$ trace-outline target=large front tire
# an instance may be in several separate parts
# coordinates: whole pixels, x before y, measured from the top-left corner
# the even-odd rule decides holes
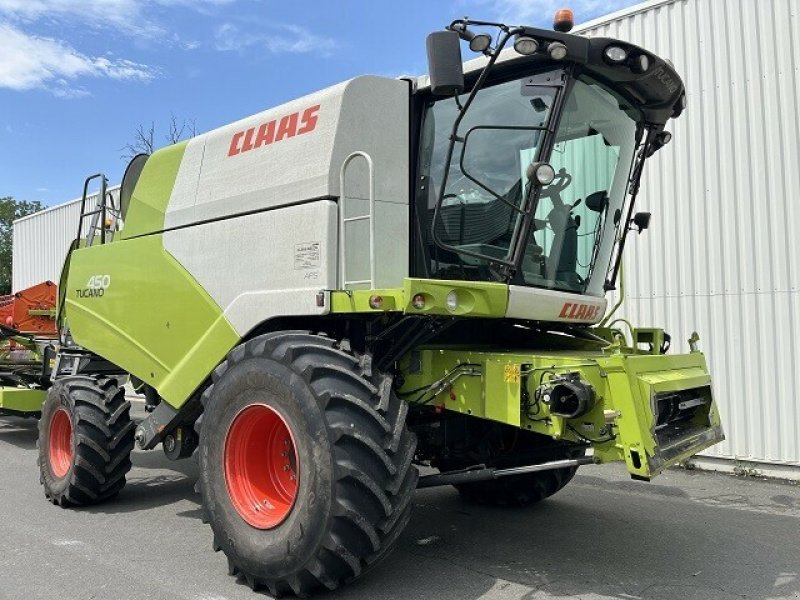
[[[281,332],[261,336],[236,347],[213,375],[213,383],[202,396],[204,407],[199,448],[200,485],[205,515],[213,530],[215,550],[222,550],[228,557],[230,574],[239,575],[253,588],[266,587],[274,595],[292,593],[303,596],[321,588],[334,589],[364,572],[390,551],[407,522],[418,475],[412,462],[417,438],[405,428],[406,405],[392,392],[390,376],[371,374],[368,360],[358,357],[333,340],[303,332]]]
[[[39,423],[38,458],[40,477],[47,499],[61,506],[97,504],[116,496],[126,483],[126,475],[131,467],[130,454],[134,445],[134,424],[130,417],[130,404],[125,398],[124,390],[115,378],[82,376],[73,376],[56,381],[48,391]]]

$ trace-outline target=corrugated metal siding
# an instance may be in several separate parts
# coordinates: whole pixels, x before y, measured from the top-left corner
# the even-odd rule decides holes
[[[688,333],[698,330],[711,367],[728,439],[708,454],[739,459],[800,465],[800,400],[796,391],[800,365],[800,237],[795,229],[800,225],[800,21],[800,4],[795,0],[676,0],[670,3],[649,2],[604,22],[592,22],[584,34],[629,40],[672,60],[686,82],[689,105],[685,114],[669,126],[675,135],[672,144],[655,156],[648,168],[638,207],[653,212],[652,229],[631,241],[626,254],[626,315],[639,324],[663,325],[678,339],[677,350],[686,350]]]
[[[18,220],[13,223],[12,290],[16,292],[47,280],[58,282],[65,257],[70,245],[76,237],[80,212],[80,198]],[[97,203],[97,194],[87,197],[87,210],[91,210]],[[108,189],[116,202],[118,198],[118,187]],[[87,218],[84,227],[88,226],[90,218]]]

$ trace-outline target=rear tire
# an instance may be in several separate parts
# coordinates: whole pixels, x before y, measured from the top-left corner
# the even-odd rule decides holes
[[[407,523],[418,476],[412,462],[417,438],[405,428],[407,405],[393,393],[391,376],[372,374],[368,357],[359,357],[334,340],[304,332],[280,332],[260,336],[235,348],[213,374],[213,383],[202,395],[204,407],[199,449],[200,485],[205,515],[214,533],[213,549],[223,551],[228,558],[230,575],[238,575],[253,589],[266,588],[275,596],[289,593],[305,596],[323,587],[332,590],[362,574],[389,553]],[[250,441],[264,440],[253,448]]]
[[[46,497],[55,504],[62,506],[95,504],[112,498],[125,486],[127,473],[131,467],[130,456],[134,443],[134,425],[129,416],[130,405],[116,379],[105,377],[74,376],[56,381],[48,391],[39,423],[38,454],[37,460]]]

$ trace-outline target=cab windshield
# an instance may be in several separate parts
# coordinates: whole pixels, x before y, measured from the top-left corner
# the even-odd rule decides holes
[[[503,277],[497,266],[509,263],[518,244],[523,246],[522,258],[513,275],[511,283],[574,292],[601,295],[621,215],[636,145],[637,115],[621,99],[595,81],[579,76],[572,84],[561,106],[561,117],[555,136],[549,140],[547,133],[565,77],[560,70],[493,86],[479,91],[461,123],[452,159],[446,166],[449,136],[459,108],[453,99],[435,101],[426,108],[422,130],[420,168],[425,190],[418,202],[417,210],[428,275],[444,279],[497,280]],[[520,239],[524,204],[530,184],[526,174],[531,163],[547,160],[558,174],[552,184],[541,190],[533,212],[534,217],[527,240]],[[447,176],[438,217],[433,216],[445,171]]]

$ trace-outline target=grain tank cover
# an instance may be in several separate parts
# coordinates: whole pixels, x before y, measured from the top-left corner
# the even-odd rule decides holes
[[[189,140],[165,214],[165,228],[171,228],[248,212],[269,209],[314,199],[340,197],[340,169],[348,156],[357,151],[369,154],[375,166],[374,179],[375,200],[379,202],[408,203],[408,109],[410,88],[408,82],[365,75],[265,111]]]

